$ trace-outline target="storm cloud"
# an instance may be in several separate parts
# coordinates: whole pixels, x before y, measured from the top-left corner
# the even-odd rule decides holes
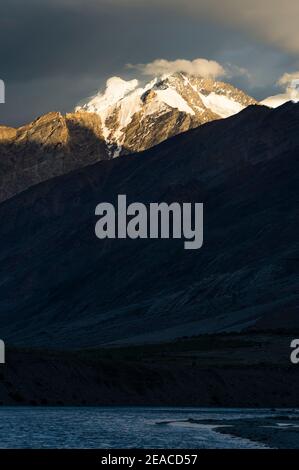
[[[299,54],[299,31],[298,27],[299,9],[299,3],[295,0],[197,0],[191,0],[187,1],[175,0],[162,0],[162,3],[180,14],[188,12],[199,17],[204,17],[208,19],[217,19],[219,22],[228,24],[232,27],[238,29],[246,28],[248,32],[268,42],[295,54]],[[127,3],[129,5],[134,5],[147,2],[145,0],[116,0],[112,0],[113,4]],[[157,5],[161,4],[161,0],[152,0],[153,3]]]
[[[78,102],[103,87],[110,76],[119,75],[127,79],[154,70],[161,58],[168,67],[176,67],[178,59],[196,68],[196,58],[206,58],[209,64],[217,64],[226,71],[226,78],[258,99],[280,92],[275,82],[286,72],[291,73],[299,69],[299,35],[297,25],[299,3],[289,0],[238,1],[228,0],[153,0],[149,3],[144,0],[17,0],[3,0],[1,4],[0,21],[0,79],[4,80],[6,87],[6,103],[0,105],[0,124],[18,125],[28,121],[45,112],[56,110],[64,112],[73,109]],[[127,64],[145,64],[143,69],[127,68]]]

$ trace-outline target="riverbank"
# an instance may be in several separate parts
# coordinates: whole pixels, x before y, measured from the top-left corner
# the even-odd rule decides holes
[[[5,405],[100,405],[107,406],[120,405],[161,406],[258,407],[299,407],[299,368],[289,362],[290,335],[281,333],[270,334],[260,333],[226,334],[182,339],[176,342],[151,345],[105,348],[71,352],[16,349],[7,348],[6,364],[0,366],[0,404]]]

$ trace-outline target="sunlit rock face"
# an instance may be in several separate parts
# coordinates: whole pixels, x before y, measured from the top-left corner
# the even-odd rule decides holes
[[[107,147],[103,137],[100,116],[83,112],[64,115],[56,112],[52,112],[36,119],[31,124],[15,129],[0,126],[0,201],[7,199],[31,186],[46,180],[99,161],[108,157]]]

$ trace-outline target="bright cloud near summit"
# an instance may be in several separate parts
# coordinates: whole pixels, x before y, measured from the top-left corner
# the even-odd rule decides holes
[[[160,76],[166,74],[171,74],[177,72],[183,72],[188,74],[205,78],[217,78],[226,75],[226,71],[222,65],[215,61],[202,58],[197,58],[193,60],[179,59],[174,60],[158,59],[146,64],[135,64],[137,65],[128,64],[127,67],[138,71],[147,76]]]

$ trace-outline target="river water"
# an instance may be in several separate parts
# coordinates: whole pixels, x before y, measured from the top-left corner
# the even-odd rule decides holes
[[[215,449],[220,448],[262,448],[263,444],[251,440],[220,433],[213,424],[200,424],[199,420],[216,420],[219,427],[219,421],[224,424],[227,419],[233,419],[237,422],[245,418],[266,418],[274,414],[269,410],[177,408],[102,407],[0,407],[0,448],[7,448],[163,448]]]

